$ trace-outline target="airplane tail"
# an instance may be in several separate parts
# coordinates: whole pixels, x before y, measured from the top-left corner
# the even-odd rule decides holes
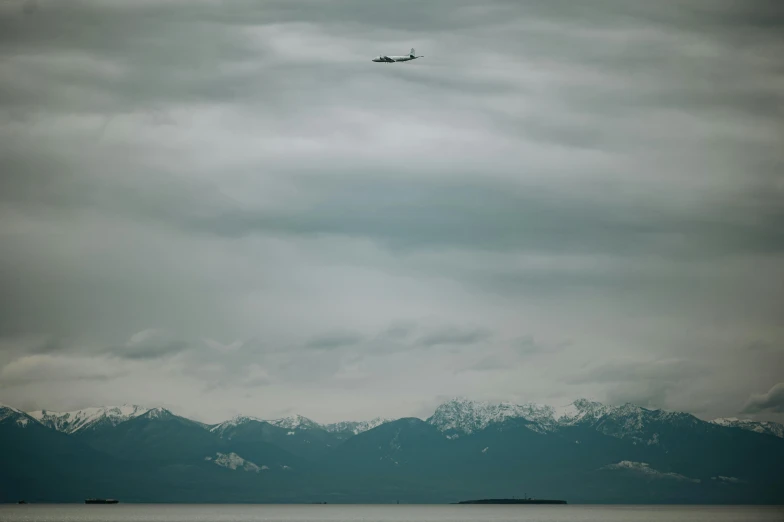
[[[413,58],[415,57],[415,50],[413,47],[410,52],[410,57]]]

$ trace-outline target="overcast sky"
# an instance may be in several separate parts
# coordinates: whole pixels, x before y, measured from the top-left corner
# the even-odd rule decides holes
[[[320,422],[427,415],[450,396],[564,405],[579,397],[691,412],[700,417],[737,416],[784,421],[784,4],[779,0],[592,0],[424,1],[306,0],[201,2],[193,0],[1,0],[0,19],[0,401],[22,408],[64,410],[123,402],[162,407],[211,423],[242,413],[271,418],[298,412]],[[426,58],[396,65],[370,62],[378,54],[406,54],[412,46]]]

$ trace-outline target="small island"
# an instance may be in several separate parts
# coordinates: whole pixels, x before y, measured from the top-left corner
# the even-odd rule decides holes
[[[521,499],[511,498],[513,499],[505,498],[499,499],[490,499],[470,500],[458,502],[457,504],[534,504],[538,505],[545,504],[567,504],[566,500],[555,500],[541,499],[525,498]]]

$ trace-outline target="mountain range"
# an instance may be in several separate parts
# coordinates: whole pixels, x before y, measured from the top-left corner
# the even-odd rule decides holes
[[[79,502],[88,497],[114,497],[126,502],[304,502],[355,503],[366,502],[441,503],[485,497],[533,496],[564,499],[571,503],[783,503],[784,495],[784,425],[735,419],[701,420],[691,414],[650,409],[631,404],[610,406],[580,398],[562,411],[539,404],[485,403],[457,397],[440,405],[429,418],[375,419],[370,421],[321,424],[299,415],[270,420],[241,415],[212,426],[182,417],[164,409],[129,405],[93,408],[69,412],[25,411],[0,404],[0,502]]]

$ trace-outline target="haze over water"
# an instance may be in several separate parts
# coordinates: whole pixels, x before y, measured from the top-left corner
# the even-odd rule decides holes
[[[478,521],[501,522],[514,521],[537,522],[702,522],[754,522],[773,521],[780,522],[784,520],[784,506],[609,506],[593,505],[541,506],[521,506],[369,505],[321,505],[317,506],[269,505],[127,505],[110,506],[54,505],[0,506],[0,520],[7,522],[257,522],[473,522]]]

